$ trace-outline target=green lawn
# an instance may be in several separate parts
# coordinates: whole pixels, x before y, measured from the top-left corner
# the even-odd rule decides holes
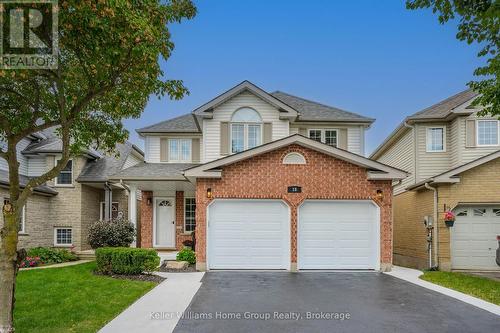
[[[17,332],[96,332],[137,299],[155,286],[155,283],[148,282],[124,280],[94,275],[92,272],[95,267],[95,262],[66,267],[20,271],[17,280],[15,316],[14,325]]]
[[[452,289],[474,296],[495,304],[500,305],[500,282],[491,279],[463,274],[464,273],[452,272],[429,271],[424,273],[420,278],[427,281]]]

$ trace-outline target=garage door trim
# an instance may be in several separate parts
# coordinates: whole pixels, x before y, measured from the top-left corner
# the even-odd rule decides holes
[[[206,270],[211,270],[210,265],[210,234],[209,230],[210,224],[210,207],[217,202],[232,202],[230,201],[237,202],[245,201],[250,202],[280,202],[285,205],[287,210],[286,237],[286,242],[285,246],[286,252],[285,254],[287,259],[283,269],[287,270],[291,270],[291,211],[290,207],[287,202],[281,199],[260,199],[244,198],[240,199],[236,198],[229,198],[227,199],[214,199],[207,205],[206,210],[205,237],[205,254]]]
[[[375,209],[376,213],[375,238],[375,248],[377,249],[375,257],[375,265],[373,270],[380,271],[381,249],[381,242],[380,238],[381,232],[381,224],[380,207],[372,200],[354,200],[332,199],[305,199],[297,208],[297,269],[300,270],[300,243],[301,238],[300,215],[300,209],[305,203],[310,202],[335,202],[350,203],[348,202],[357,203],[368,203],[372,205]],[[305,270],[310,270],[308,269],[302,269]]]

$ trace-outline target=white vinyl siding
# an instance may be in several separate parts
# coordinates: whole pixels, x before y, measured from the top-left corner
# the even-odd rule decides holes
[[[160,163],[160,137],[156,136],[146,136],[145,139],[145,161],[149,163]]]
[[[440,152],[428,152],[427,149],[428,128],[433,128],[444,127],[447,132],[448,128],[441,124],[417,124],[415,126],[417,130],[417,156],[418,169],[416,183],[446,171],[450,169],[450,153],[446,151]],[[448,133],[444,133],[445,140],[448,140],[449,136]],[[445,141],[444,145],[447,146],[449,142]]]
[[[44,156],[40,157],[32,157],[28,158],[28,176],[31,177],[35,177],[40,176],[44,173],[45,173],[47,168],[46,163],[46,158],[47,157]]]
[[[292,123],[290,129],[290,135],[295,134],[299,134],[299,129],[303,128],[306,130],[305,135],[309,137],[309,130],[312,129],[330,128],[339,129],[347,129],[347,150],[356,154],[364,156],[364,126],[354,125],[350,126],[348,125],[337,123],[328,123],[308,124]]]
[[[415,181],[414,147],[413,130],[407,129],[405,133],[389,148],[386,151],[378,160],[379,162],[401,169],[410,173],[408,177],[402,180],[400,184],[394,187],[394,195],[404,192],[406,187],[414,183]]]
[[[279,119],[279,111],[274,107],[253,94],[248,92],[242,92],[214,109],[213,114],[213,119],[203,119],[204,146],[201,154],[204,162],[206,162],[220,158],[220,122],[230,122],[232,116],[235,111],[243,107],[250,107],[256,110],[262,118],[263,123],[272,123],[272,141],[289,136],[289,121]]]
[[[17,158],[20,165],[19,166],[19,173],[22,175],[28,175],[28,159],[24,154],[23,156],[22,152],[32,141],[26,138],[23,138],[17,145]],[[7,161],[2,158],[0,158],[0,170],[8,170],[8,166]],[[7,149],[7,145],[4,141],[0,142],[0,148],[5,151]]]
[[[140,159],[136,156],[132,154],[129,154],[126,159],[124,163],[123,169],[127,169],[128,168],[136,165],[142,162],[142,159]]]
[[[450,163],[450,168],[454,168],[460,165],[462,160],[462,157],[460,153],[461,149],[460,144],[461,144],[460,139],[460,125],[462,120],[460,117],[453,120],[449,125],[450,129],[449,133],[450,135],[449,141]],[[465,145],[465,141],[463,144]]]

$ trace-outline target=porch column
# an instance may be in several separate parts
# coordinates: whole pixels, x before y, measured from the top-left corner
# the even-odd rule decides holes
[[[136,229],[136,233],[135,238],[132,244],[131,243],[131,247],[136,247],[137,243],[136,241],[137,237],[137,186],[135,185],[127,185],[129,186],[128,207],[128,217],[129,221],[133,224]]]
[[[105,200],[104,215],[104,219],[105,221],[109,221],[111,219],[112,215],[112,190],[110,186],[106,183],[104,187],[105,189]]]

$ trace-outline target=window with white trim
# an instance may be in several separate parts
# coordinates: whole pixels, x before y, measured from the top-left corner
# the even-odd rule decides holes
[[[283,159],[283,164],[306,164],[306,160],[304,156],[302,154],[295,152],[289,152]]]
[[[196,205],[195,198],[185,198],[184,203],[184,231],[187,232],[191,232],[195,230],[196,224],[195,215],[196,209]]]
[[[119,203],[117,202],[112,202],[112,214],[111,218],[115,220],[118,216]],[[105,202],[100,202],[100,219],[101,221],[104,220],[105,216]]]
[[[55,180],[55,185],[58,186],[65,186],[72,185],[73,175],[73,161],[69,160],[66,165],[61,171]],[[58,161],[56,159],[56,165]]]
[[[250,108],[246,107],[238,109],[233,115],[232,114],[230,132],[231,152],[236,153],[259,146],[262,142],[262,137],[263,133],[262,128],[262,119],[258,112]]]
[[[192,139],[168,139],[168,157],[169,161],[174,162],[191,162],[191,147]]]
[[[21,234],[26,232],[25,227],[25,217],[26,213],[25,212],[26,210],[24,205],[21,211],[21,215],[18,227],[18,232],[21,233]],[[3,201],[3,205],[10,204],[10,199],[8,198],[4,198]]]
[[[337,147],[338,143],[338,131],[335,129],[309,129],[309,138],[316,141],[321,142],[334,147]]]
[[[477,120],[477,142],[478,146],[494,146],[499,144],[499,121],[495,120]]]
[[[445,135],[445,127],[428,127],[427,130],[427,138],[426,147],[427,147],[426,151],[429,152],[445,152],[445,143],[446,139]]]
[[[56,227],[54,230],[54,245],[57,246],[72,246],[72,228],[68,228]]]

